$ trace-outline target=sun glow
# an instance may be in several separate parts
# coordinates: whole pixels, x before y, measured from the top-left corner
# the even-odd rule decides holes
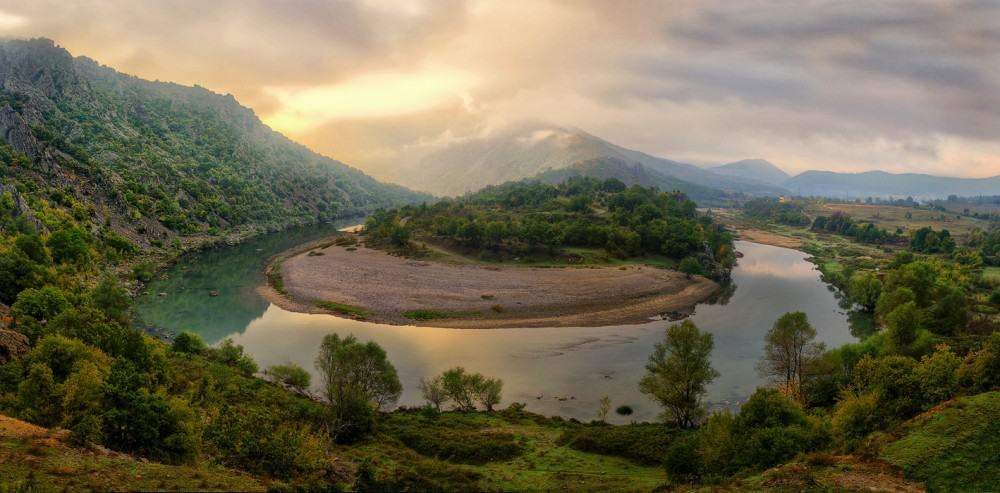
[[[281,108],[264,118],[266,123],[279,130],[291,132],[301,132],[333,120],[391,117],[427,111],[449,102],[461,104],[475,84],[475,78],[469,73],[453,70],[427,70],[415,73],[379,73],[363,75],[334,85],[301,88],[269,87],[264,90],[278,101]]]

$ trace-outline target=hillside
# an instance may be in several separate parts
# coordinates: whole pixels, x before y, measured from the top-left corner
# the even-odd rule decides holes
[[[791,177],[789,175],[769,161],[761,159],[747,159],[710,168],[712,172],[723,175],[753,180],[777,186],[780,186]]]
[[[531,178],[550,184],[557,184],[563,182],[572,177],[589,177],[601,180],[612,179],[617,179],[629,186],[636,185],[648,187],[655,187],[663,191],[680,191],[703,206],[716,205],[727,203],[729,196],[721,190],[691,183],[653,170],[637,162],[629,162],[616,158],[601,158],[579,162],[567,167],[544,172]]]
[[[67,441],[68,432],[51,430],[0,414],[0,492],[77,490],[116,491],[266,491],[268,484],[248,475],[214,466],[175,466],[146,461],[128,455],[95,448],[91,449],[71,446]]]
[[[218,95],[203,88],[148,81],[114,71],[84,57],[74,57],[48,39],[3,41],[0,45],[0,131],[4,148],[0,180],[37,200],[43,198],[92,217],[142,246],[153,240],[170,241],[179,235],[214,234],[237,228],[275,228],[318,221],[426,198],[397,186],[382,184],[356,169],[314,153],[264,126],[251,109],[242,106],[230,95]]]
[[[539,121],[522,121],[487,136],[458,142],[424,156],[408,166],[401,166],[389,175],[394,180],[416,189],[444,195],[458,195],[493,185],[538,175],[547,171],[565,168],[579,162],[608,158],[640,163],[650,169],[671,177],[695,184],[724,191],[754,194],[778,194],[784,192],[779,187],[739,178],[719,175],[695,166],[652,156],[613,144],[576,128],[559,126]]]
[[[825,171],[807,171],[784,182],[783,186],[794,193],[804,196],[816,196],[857,199],[871,197],[894,197],[898,198],[910,196],[917,200],[942,199],[950,195],[968,196],[991,195],[1000,194],[1000,176],[980,179],[945,177],[911,173],[896,174],[879,171],[873,171],[861,173],[841,173]]]

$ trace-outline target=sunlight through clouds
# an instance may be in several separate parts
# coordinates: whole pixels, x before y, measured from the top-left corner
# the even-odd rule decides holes
[[[301,88],[268,87],[264,90],[278,100],[281,108],[265,117],[265,122],[272,127],[293,132],[301,132],[330,121],[357,118],[385,118],[427,111],[445,103],[467,102],[468,91],[475,86],[476,78],[470,74],[462,71],[444,69],[440,70],[427,70],[415,73],[379,73],[363,75],[335,85]]]

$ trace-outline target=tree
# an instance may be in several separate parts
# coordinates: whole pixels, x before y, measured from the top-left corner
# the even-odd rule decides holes
[[[706,386],[719,375],[711,366],[709,358],[714,346],[713,336],[709,333],[702,333],[692,321],[686,320],[680,324],[674,325],[667,329],[664,340],[656,344],[653,352],[646,366],[647,374],[639,383],[640,391],[653,397],[666,409],[668,418],[683,428],[692,428],[704,414],[701,398],[706,391]]]
[[[597,420],[601,422],[606,422],[609,413],[611,409],[611,401],[608,395],[604,395],[599,401],[599,406],[597,416]]]
[[[687,256],[679,263],[679,271],[687,275],[689,279],[694,275],[699,275],[703,274],[703,268],[698,259],[692,256]]]
[[[117,278],[113,275],[105,273],[91,293],[91,299],[95,307],[102,311],[108,318],[124,325],[128,323],[129,313],[131,305],[131,300],[128,293],[120,284]]]
[[[376,343],[372,341],[361,343],[352,335],[342,338],[337,334],[328,334],[322,341],[319,353],[315,361],[315,366],[320,375],[323,396],[331,405],[336,406],[347,397],[353,394],[362,396],[375,404],[377,408],[393,405],[398,399],[403,390],[396,369],[387,358],[386,352]]]
[[[244,349],[242,345],[235,344],[232,339],[228,338],[220,343],[218,347],[211,350],[210,354],[210,358],[237,369],[245,376],[251,376],[259,370],[258,366],[251,356],[244,353]]]
[[[804,312],[792,312],[784,315],[778,319],[765,337],[765,350],[757,369],[764,375],[776,380],[780,387],[796,399],[801,398],[803,381],[809,368],[823,352],[824,346],[820,343],[813,342],[817,333],[809,322]]]
[[[47,241],[47,245],[52,254],[53,259],[58,263],[83,263],[90,259],[90,249],[87,240],[87,234],[78,228],[70,227],[54,232]]]
[[[495,405],[499,404],[502,398],[502,390],[503,384],[502,380],[493,378],[481,378],[474,390],[477,399],[487,412],[492,412]]]
[[[441,405],[448,399],[447,393],[443,387],[441,376],[437,376],[431,379],[427,379],[421,378],[420,383],[420,387],[423,398],[436,409],[440,410]]]
[[[446,394],[456,405],[459,410],[466,411],[475,410],[476,390],[482,383],[483,377],[479,374],[474,374],[466,373],[465,369],[461,367],[455,367],[444,372],[441,376],[442,386]]]
[[[294,363],[290,363],[283,365],[272,365],[264,372],[273,381],[290,389],[301,395],[307,395],[309,387],[311,383],[311,376],[308,372],[298,365]]]
[[[21,409],[21,415],[24,419],[43,426],[52,426],[58,424],[62,416],[62,396],[59,388],[55,382],[52,370],[46,365],[42,363],[35,363],[30,366],[27,377],[19,386],[18,393],[18,402]]]
[[[871,273],[863,272],[859,272],[852,275],[848,288],[848,293],[850,301],[862,307],[864,311],[871,313],[875,311],[877,303],[882,291],[882,284],[878,277]]]
[[[207,349],[207,347],[200,336],[187,330],[178,334],[171,345],[171,351],[180,353],[191,354],[199,354],[204,353]]]
[[[44,324],[53,320],[57,315],[72,307],[61,290],[53,286],[45,286],[39,289],[29,288],[22,291],[17,295],[17,300],[11,307],[11,314],[19,332],[29,337],[32,342],[40,338],[45,330]]]
[[[907,354],[911,346],[917,339],[917,333],[922,324],[923,316],[921,312],[914,302],[910,301],[895,308],[886,318],[887,331],[886,336],[886,344],[889,351],[901,354]]]

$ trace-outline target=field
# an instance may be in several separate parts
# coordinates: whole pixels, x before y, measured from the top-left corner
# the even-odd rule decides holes
[[[887,230],[891,233],[900,229],[906,234],[913,230],[925,227],[931,227],[936,230],[948,229],[959,243],[967,239],[969,232],[976,228],[985,228],[989,225],[986,221],[953,213],[899,206],[872,204],[842,203],[812,203],[806,209],[806,214],[812,217],[819,215],[830,215],[837,211],[845,213],[856,219],[873,224]]]

